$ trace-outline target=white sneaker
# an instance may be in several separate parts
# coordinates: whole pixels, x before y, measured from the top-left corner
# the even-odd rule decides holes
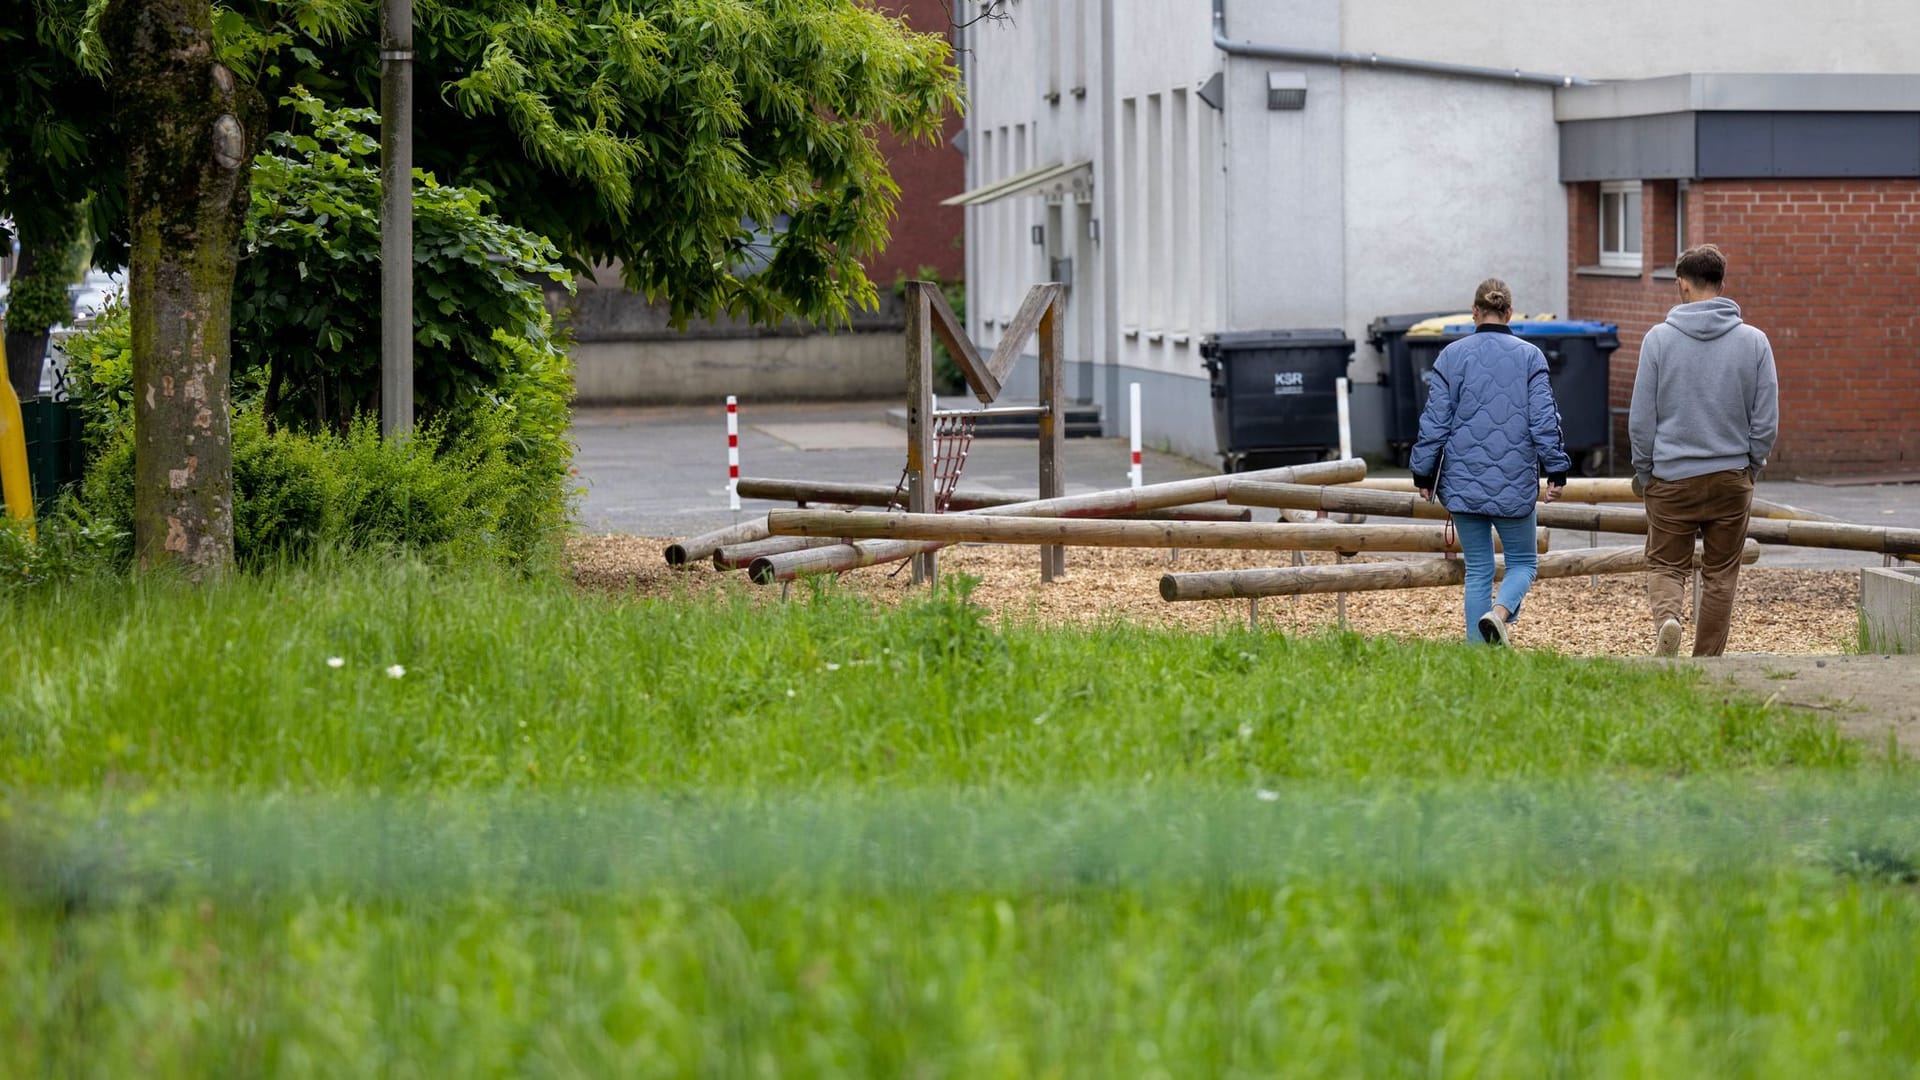
[[[1683,626],[1675,619],[1666,619],[1659,628],[1656,641],[1655,655],[1661,657],[1673,657],[1677,656],[1683,634]]]
[[[1503,647],[1509,644],[1507,627],[1503,621],[1490,611],[1479,618],[1477,628],[1485,644]]]

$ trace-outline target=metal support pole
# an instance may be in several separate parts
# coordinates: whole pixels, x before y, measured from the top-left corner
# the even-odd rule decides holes
[[[409,432],[414,424],[412,161],[412,63],[413,57],[412,0],[383,0],[381,35],[381,177],[383,185],[381,215],[381,427],[383,438],[394,438]]]

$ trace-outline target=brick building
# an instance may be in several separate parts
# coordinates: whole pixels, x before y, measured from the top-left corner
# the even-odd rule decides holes
[[[1679,298],[1671,269],[1678,251],[1695,243],[1716,242],[1731,259],[1726,292],[1774,343],[1781,385],[1782,428],[1773,463],[1778,473],[1920,472],[1920,79],[1903,76],[1776,76],[1696,75],[1560,91],[1562,179],[1567,183],[1569,312],[1619,323],[1621,343],[1611,370],[1613,405],[1623,409],[1630,399],[1640,339]]]
[[[965,121],[955,112],[947,117],[942,140],[936,145],[902,143],[883,130],[879,140],[901,194],[888,248],[868,263],[869,276],[884,288],[901,276],[914,276],[923,268],[931,268],[944,280],[959,280],[965,273],[965,212],[958,206],[942,206],[942,201],[963,191],[966,164],[955,140]],[[881,0],[877,7],[901,17],[914,31],[951,34],[950,4],[945,0]]]

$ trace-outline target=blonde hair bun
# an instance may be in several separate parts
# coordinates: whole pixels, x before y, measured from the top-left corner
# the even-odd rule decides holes
[[[1496,278],[1489,278],[1480,283],[1474,294],[1473,306],[1483,311],[1503,314],[1510,313],[1512,309],[1512,293],[1505,282]]]

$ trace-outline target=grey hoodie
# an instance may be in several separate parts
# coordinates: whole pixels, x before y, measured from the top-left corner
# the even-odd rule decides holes
[[[1739,305],[1724,296],[1672,307],[1665,322],[1650,329],[1641,346],[1629,420],[1633,467],[1640,476],[1675,481],[1719,471],[1764,467],[1771,452],[1778,428],[1778,384],[1773,354],[1766,334],[1742,322]]]

